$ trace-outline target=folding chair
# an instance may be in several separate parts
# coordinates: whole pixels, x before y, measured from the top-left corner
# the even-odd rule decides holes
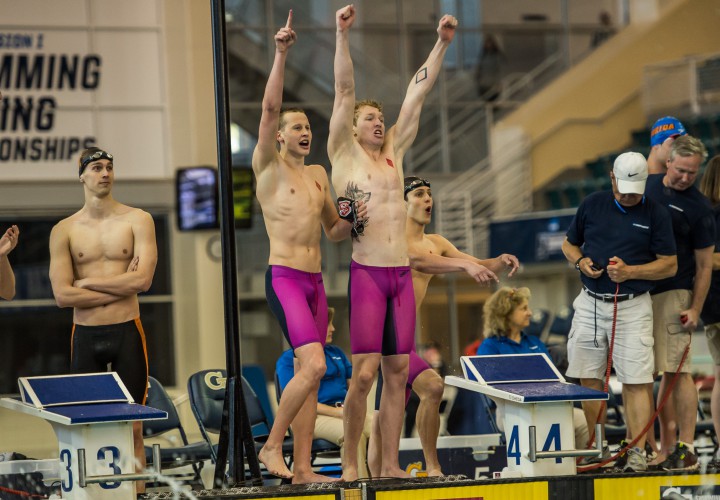
[[[212,455],[210,446],[205,441],[189,444],[187,437],[174,404],[161,383],[150,376],[146,404],[151,407],[165,411],[168,415],[167,420],[150,420],[143,423],[143,434],[145,438],[153,438],[174,430],[180,435],[181,446],[161,447],[161,464],[163,469],[170,469],[188,466],[192,466],[193,474],[173,474],[173,477],[190,485],[194,489],[203,489],[204,487],[200,474],[205,460],[210,460]],[[149,466],[152,462],[152,447],[145,446],[146,460]]]
[[[204,439],[210,444],[212,443],[210,433],[219,435],[225,395],[226,379],[226,371],[219,369],[201,371],[191,375],[188,381],[188,392],[192,410]],[[250,425],[252,429],[256,452],[260,451],[268,437],[270,426],[255,392],[245,378],[241,376],[244,398]],[[291,437],[285,437],[282,447],[282,452],[288,463],[288,468],[292,462],[293,441]],[[213,462],[217,461],[217,450],[213,447]]]

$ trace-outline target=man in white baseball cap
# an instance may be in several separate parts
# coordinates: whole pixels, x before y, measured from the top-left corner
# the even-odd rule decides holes
[[[628,449],[627,460],[621,469],[636,472],[647,470],[644,435],[639,435],[653,413],[653,401],[647,386],[653,382],[654,357],[653,352],[652,302],[649,293],[654,281],[674,275],[677,269],[676,249],[669,213],[661,206],[643,197],[648,172],[647,162],[642,154],[629,152],[618,155],[611,173],[612,191],[595,192],[583,200],[567,232],[562,248],[567,259],[579,271],[583,287],[573,304],[575,312],[568,341],[568,376],[580,379],[583,386],[602,390],[612,332],[615,331],[612,362],[623,389],[627,424],[632,437],[640,436],[634,447]],[[598,401],[582,403],[589,429],[594,429],[596,422],[605,422]],[[602,456],[609,459],[609,450]],[[617,316],[613,315],[617,304]]]
[[[633,194],[644,195],[645,185],[648,176],[648,165],[643,155],[635,152],[629,152],[619,155],[614,163],[613,174],[617,187],[617,191],[621,194]]]

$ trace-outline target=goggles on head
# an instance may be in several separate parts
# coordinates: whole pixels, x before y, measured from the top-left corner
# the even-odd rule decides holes
[[[404,188],[404,197],[407,197],[408,193],[420,187],[424,186],[429,188],[431,187],[430,182],[424,179],[420,178],[415,178],[409,182],[406,182]]]
[[[88,165],[93,162],[102,159],[106,159],[112,161],[113,159],[113,155],[103,150],[100,150],[87,157],[82,161],[80,167],[79,174],[80,176]]]

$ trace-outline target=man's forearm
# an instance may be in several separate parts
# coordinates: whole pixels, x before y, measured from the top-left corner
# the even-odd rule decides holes
[[[120,275],[108,277],[91,277],[78,281],[80,288],[91,290],[124,297],[134,295],[148,290],[153,280],[143,273],[136,271],[124,273]]]
[[[264,112],[279,113],[282,103],[282,96],[284,81],[284,71],[287,52],[276,50],[274,61],[266,86],[262,104],[262,108]]]
[[[120,296],[71,286],[67,286],[58,291],[54,291],[55,299],[58,307],[65,308],[71,307],[74,308],[91,308],[106,305],[117,301],[124,298]]]
[[[476,263],[484,266],[492,271],[497,274],[504,270],[506,266],[502,261],[501,256],[490,259],[476,259]]]
[[[712,268],[709,264],[695,270],[696,272],[693,287],[693,294],[691,308],[699,314],[702,310],[708,293],[712,278]]]
[[[338,30],[336,33],[336,47],[334,63],[335,89],[337,93],[346,93],[354,88],[354,70],[349,48],[349,30]]]
[[[566,238],[562,245],[562,250],[568,262],[574,265],[583,255],[582,251],[580,247],[572,244]]]
[[[630,270],[631,279],[652,280],[659,280],[671,277],[675,275],[677,271],[677,259],[676,256],[659,258],[651,262],[645,264],[633,266],[628,266]]]
[[[345,240],[351,236],[352,225],[349,221],[342,219],[338,217],[334,224],[326,230],[326,235],[329,240],[333,242],[337,242]]]
[[[463,259],[448,257],[426,253],[417,253],[409,252],[410,266],[417,271],[428,274],[442,274],[452,272],[461,272],[465,270]]]

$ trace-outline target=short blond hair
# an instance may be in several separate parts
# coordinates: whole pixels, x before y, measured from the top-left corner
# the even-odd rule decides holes
[[[370,99],[364,99],[366,100],[357,101],[354,108],[353,123],[354,126],[357,125],[357,121],[359,114],[360,109],[365,106],[369,106],[377,109],[381,114],[383,111],[383,105],[378,101]]]
[[[670,162],[678,156],[683,157],[688,157],[697,155],[701,157],[701,161],[704,162],[707,158],[708,154],[707,149],[700,139],[688,135],[684,135],[676,138],[673,143],[669,157]]]
[[[505,336],[509,331],[509,318],[515,309],[522,304],[523,300],[529,300],[531,296],[530,290],[526,287],[518,288],[502,287],[494,293],[485,303],[483,308],[484,318],[484,336],[487,338],[493,335],[500,335]]]
[[[306,111],[304,109],[297,107],[290,107],[286,108],[282,108],[280,112],[280,117],[278,126],[278,130],[282,130],[282,129],[286,124],[285,115],[289,113],[301,113],[307,115]]]
[[[333,307],[328,307],[328,325],[332,323],[334,318],[335,312],[335,308]]]

